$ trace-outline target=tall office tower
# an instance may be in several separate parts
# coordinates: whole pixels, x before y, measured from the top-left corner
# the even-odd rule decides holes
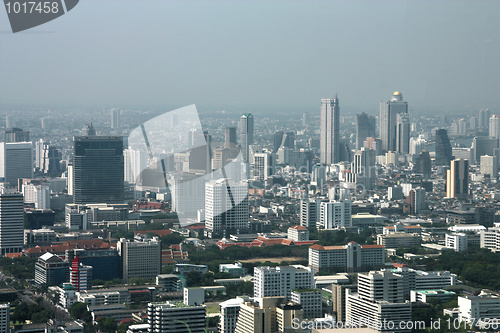
[[[418,156],[422,151],[425,148],[426,140],[425,140],[423,135],[419,135],[419,137],[417,138],[413,138],[415,137],[410,138],[409,147],[409,154]]]
[[[4,127],[9,128],[14,128],[15,126],[15,121],[12,116],[8,115],[6,117],[6,126]]]
[[[490,110],[486,109],[481,109],[479,112],[479,128],[484,131],[488,131],[489,129],[489,120],[491,116],[491,114]]]
[[[307,127],[309,122],[309,117],[307,113],[303,113],[302,118],[302,125],[303,127]]]
[[[456,159],[451,162],[450,170],[447,170],[446,187],[447,198],[467,198],[469,191],[469,161],[462,159]]]
[[[262,180],[266,180],[275,174],[276,170],[275,163],[276,165],[276,157],[274,153],[258,153],[254,155],[254,178]]]
[[[116,109],[114,108],[110,110],[111,122],[111,128],[114,129],[118,129],[121,125],[121,118],[120,120],[121,113],[120,109]]]
[[[492,115],[489,119],[489,136],[494,138],[496,139],[500,139],[500,115]]]
[[[320,162],[324,165],[330,165],[340,161],[340,154],[339,150],[340,142],[340,132],[339,128],[340,122],[340,114],[339,101],[336,95],[336,97],[332,99],[322,99],[321,102],[320,150]]]
[[[473,116],[469,118],[469,127],[474,133],[477,130],[478,126],[478,118],[474,116]]]
[[[382,155],[382,141],[378,138],[371,137],[367,137],[363,144],[365,148],[371,149],[375,151],[376,156]]]
[[[364,112],[363,113],[356,115],[356,149],[360,149],[363,145],[365,140],[369,137],[376,137],[375,128],[375,117],[369,116]]]
[[[407,113],[397,114],[396,133],[396,151],[402,154],[408,154],[409,152],[410,129],[410,125],[409,116]]]
[[[136,241],[132,242],[122,237],[118,243],[117,242],[118,253],[121,258],[122,266],[122,279],[126,282],[133,278],[140,278],[153,279],[161,273],[161,241],[156,237],[151,238],[153,239],[141,242]]]
[[[376,169],[375,165],[376,159],[375,150],[369,149],[363,147],[359,150],[358,150],[354,156],[354,161],[352,164],[351,172],[355,174],[355,184],[361,184],[366,190],[371,190],[376,177]]]
[[[349,289],[356,292],[358,285],[354,284],[333,283],[332,286],[332,295],[333,311],[336,315],[337,322],[345,322],[346,310],[346,290]]]
[[[301,199],[300,204],[300,225],[307,228],[316,227],[319,221],[320,205],[322,199],[311,199]]]
[[[418,188],[411,189],[409,194],[410,208],[410,214],[418,214],[420,213],[427,208],[426,201],[426,191],[425,189],[421,187],[416,187]]]
[[[248,187],[246,183],[242,182],[234,182],[230,180],[221,178],[223,179],[214,180],[207,182],[205,186],[205,232],[206,236],[212,238],[221,237],[228,237],[233,233],[244,233],[248,231],[249,225],[249,216]]]
[[[19,178],[33,178],[33,146],[31,142],[24,142],[6,143],[2,142],[0,145],[0,177],[3,181],[12,185],[17,185]]]
[[[435,157],[435,165],[443,166],[444,165],[448,166],[452,158],[452,150],[449,138],[446,129],[438,129],[436,132],[436,141],[435,148],[436,152]]]
[[[73,183],[74,203],[80,204],[91,203],[123,203],[124,199],[124,166],[123,143],[123,137],[115,136],[101,136],[90,135],[86,136],[74,136],[73,177]]]
[[[295,289],[309,289],[313,288],[314,274],[312,268],[299,265],[290,266],[270,267],[269,266],[255,267],[254,272],[254,297],[269,297],[280,296],[290,298],[291,296],[291,291]]]
[[[56,255],[49,252],[47,252],[40,256],[35,264],[35,282],[37,285],[56,286],[69,281],[69,262],[65,261],[60,257]]]
[[[325,230],[338,229],[341,227],[345,227],[352,226],[352,204],[350,200],[344,200],[342,201],[321,202],[320,207],[320,219],[318,228],[325,229]]]
[[[472,143],[471,147],[472,163],[476,164],[480,162],[480,157],[484,155],[493,155],[494,149],[499,148],[499,140],[495,138],[491,137],[483,136],[477,136],[479,137],[474,137]]]
[[[92,286],[92,266],[83,265],[80,261],[78,256],[71,260],[70,273],[70,282],[75,288],[77,292],[81,291],[90,290]]]
[[[143,170],[147,169],[148,163],[148,156],[146,151],[138,149],[132,149],[124,149],[124,180],[130,184],[135,184],[139,182],[141,173]]]
[[[491,179],[492,178],[496,179],[498,175],[498,163],[497,158],[498,157],[494,156],[483,155],[480,159],[480,171],[482,175],[489,175]]]
[[[285,147],[293,150],[295,145],[295,133],[293,132],[285,132],[279,131],[274,134],[273,147],[273,153],[276,153],[281,147]]]
[[[392,99],[388,101],[384,101],[380,103],[380,137],[382,141],[382,151],[397,151],[397,114],[408,114],[408,106],[407,102],[403,101],[403,97],[401,92],[397,91],[393,93]]]
[[[241,116],[240,121],[240,143],[244,162],[249,162],[249,146],[254,144],[254,116],[250,113],[246,113]]]
[[[8,143],[19,142],[26,142],[30,141],[30,138],[29,131],[26,130],[26,131],[19,128],[12,128],[7,130],[6,130],[4,134],[4,142]]]
[[[0,196],[0,254],[4,256],[9,253],[18,253],[22,251],[24,240],[24,211],[23,198],[22,194],[16,193],[8,194],[3,192]]]
[[[366,274],[358,274],[358,292],[356,293],[349,289],[346,290],[346,321],[354,324],[364,322],[365,325],[379,332],[411,332],[411,329],[406,329],[406,323],[411,322],[411,303],[404,301],[404,276],[387,271],[376,272],[374,271]]]
[[[168,302],[148,303],[148,325],[149,323],[148,333],[205,333],[206,321],[206,306],[188,306],[171,303],[167,301]]]
[[[415,159],[413,168],[413,172],[421,174],[423,174],[424,178],[429,178],[431,177],[432,169],[432,164],[429,152],[428,150],[422,150],[418,156]]]
[[[225,148],[232,149],[230,148],[235,148],[237,143],[236,132],[236,127],[226,127],[225,130]]]

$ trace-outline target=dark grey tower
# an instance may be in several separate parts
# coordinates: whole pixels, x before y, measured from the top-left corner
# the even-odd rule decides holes
[[[225,148],[235,148],[236,144],[237,144],[236,133],[236,127],[226,127],[225,130]]]
[[[438,129],[436,132],[436,137],[435,152],[436,150],[435,159],[435,165],[443,165],[448,166],[452,158],[452,150],[449,138],[445,129]]]
[[[95,131],[91,125],[88,131],[91,135],[74,137],[73,177],[74,181],[74,203],[78,204],[93,203],[123,203],[124,199],[124,168],[123,145],[123,137],[115,136],[96,136]]]
[[[367,115],[364,111],[363,113],[356,115],[356,149],[359,150],[363,145],[367,137],[376,137],[375,130],[375,117]]]
[[[388,101],[384,101],[380,103],[380,138],[382,141],[382,151],[397,151],[397,115],[401,113],[408,113],[408,107],[407,102],[403,101],[402,93],[398,91],[393,93],[392,99]]]

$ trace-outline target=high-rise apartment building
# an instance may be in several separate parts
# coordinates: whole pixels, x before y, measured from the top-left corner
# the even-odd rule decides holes
[[[426,191],[425,189],[421,187],[416,187],[418,188],[411,189],[409,194],[410,208],[410,214],[418,214],[422,212],[423,210],[427,209],[426,200]]]
[[[248,194],[248,185],[243,182],[234,182],[228,179],[221,178],[217,180],[213,180],[206,183],[205,188],[205,233],[207,237],[214,238],[221,236],[229,237],[230,233],[243,233],[249,230],[249,206],[247,194]]]
[[[321,102],[320,137],[320,162],[324,165],[330,165],[340,161],[340,116],[339,99],[336,97],[332,99],[322,99]]]
[[[496,179],[498,175],[498,164],[497,157],[495,156],[484,155],[480,157],[480,171],[482,175],[489,175],[490,178],[492,178]]]
[[[489,120],[491,116],[491,111],[488,109],[481,109],[479,112],[479,125],[479,129],[483,131],[488,131],[489,129]]]
[[[344,201],[339,201],[321,202],[320,209],[319,228],[327,230],[338,229],[342,227],[347,227],[352,225],[351,217],[352,215],[352,204],[350,200],[342,200]]]
[[[117,244],[119,256],[121,257],[122,267],[122,279],[126,282],[132,278],[140,278],[153,279],[161,273],[161,242],[157,237],[153,237],[153,239],[141,242],[132,242],[123,238]]]
[[[291,291],[295,289],[311,289],[313,286],[313,281],[314,273],[312,268],[306,267],[299,265],[294,265],[292,266],[270,267],[269,266],[255,267],[254,272],[254,297],[269,297],[280,296],[290,298],[291,296]]]
[[[50,209],[50,188],[48,184],[36,185],[31,183],[29,184],[22,184],[22,191],[24,198],[24,203],[33,203],[36,209]]]
[[[380,128],[380,137],[382,141],[382,151],[397,151],[397,114],[408,114],[408,106],[407,102],[403,101],[403,97],[401,92],[397,91],[393,93],[392,98],[388,101],[384,101],[380,103]]]
[[[73,178],[73,187],[74,203],[78,204],[93,203],[123,203],[124,199],[124,166],[123,143],[123,137],[113,136],[101,136],[90,135],[84,136],[74,137]]]
[[[4,256],[9,253],[18,253],[22,251],[24,242],[24,212],[23,195],[19,193],[2,193],[0,196],[0,254]]]
[[[18,179],[25,178],[33,178],[33,146],[31,142],[16,142],[10,143],[0,142],[0,177],[3,181],[12,185],[17,185]]]
[[[404,289],[404,277],[392,272],[383,271],[381,272],[370,272],[367,274],[358,274],[358,289],[357,293],[347,289],[346,294],[346,321],[352,324],[365,322],[365,325],[379,332],[411,332],[405,325],[412,320],[411,303],[405,302],[403,293]]]
[[[59,174],[61,171],[60,163],[61,161],[61,154],[59,150],[54,146],[52,146],[41,139],[35,143],[35,169],[39,172],[45,174]]]
[[[244,162],[249,162],[249,146],[254,144],[254,116],[250,113],[246,113],[241,116],[240,121],[240,143]]]
[[[446,198],[466,198],[469,193],[469,161],[462,159],[456,159],[451,162],[450,170],[447,170],[446,185]]]
[[[300,225],[306,228],[312,227],[316,227],[319,221],[320,207],[321,199],[311,199],[301,199],[300,204]]]
[[[491,115],[491,117],[489,119],[489,136],[494,138],[498,140],[499,138],[500,140],[500,115]]]
[[[141,172],[148,167],[148,156],[146,151],[138,149],[132,149],[124,149],[124,179],[127,183],[131,184],[142,183],[140,180]]]
[[[266,180],[275,174],[276,165],[276,159],[275,154],[266,152],[262,153],[258,153],[254,154],[254,178],[261,180]]]
[[[367,115],[364,111],[363,113],[356,115],[356,149],[360,149],[364,145],[364,141],[369,137],[376,137],[375,129],[376,125],[376,121],[375,117]]]
[[[376,159],[376,154],[375,150],[363,147],[355,153],[354,157],[354,161],[352,165],[351,171],[355,176],[355,180],[356,184],[360,184],[367,190],[372,190],[374,182],[376,178],[376,169],[375,165]]]

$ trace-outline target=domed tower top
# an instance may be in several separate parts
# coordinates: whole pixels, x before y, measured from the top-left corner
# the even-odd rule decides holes
[[[403,97],[402,98],[402,93],[399,91],[395,91],[393,94],[393,95],[391,100],[396,101],[402,101]]]

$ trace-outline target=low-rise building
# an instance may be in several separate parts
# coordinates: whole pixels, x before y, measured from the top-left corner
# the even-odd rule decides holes
[[[402,232],[396,232],[398,233],[382,234],[377,235],[377,244],[378,244],[387,248],[407,248],[416,247],[420,246],[421,242],[421,236],[418,234],[413,234]]]
[[[477,296],[458,296],[458,302],[459,312],[458,316],[459,320],[469,323],[480,321],[484,322],[492,319],[497,321],[500,316],[500,297],[497,295],[493,295],[483,292]]]
[[[452,297],[457,295],[453,292],[441,289],[437,289],[433,290],[410,290],[410,302],[419,302],[428,303],[432,299],[437,300],[441,302],[445,302],[449,301]]]
[[[201,333],[205,333],[205,328],[206,306],[187,306],[182,303],[158,302],[157,303],[148,303],[148,315],[149,333],[180,332]]]
[[[468,235],[464,233],[454,233],[452,234],[446,234],[445,239],[445,246],[450,248],[457,252],[463,251],[467,249],[468,243]]]
[[[309,241],[309,233],[308,229],[300,225],[296,225],[289,228],[288,229],[288,233],[287,237],[289,240],[296,241]]]

